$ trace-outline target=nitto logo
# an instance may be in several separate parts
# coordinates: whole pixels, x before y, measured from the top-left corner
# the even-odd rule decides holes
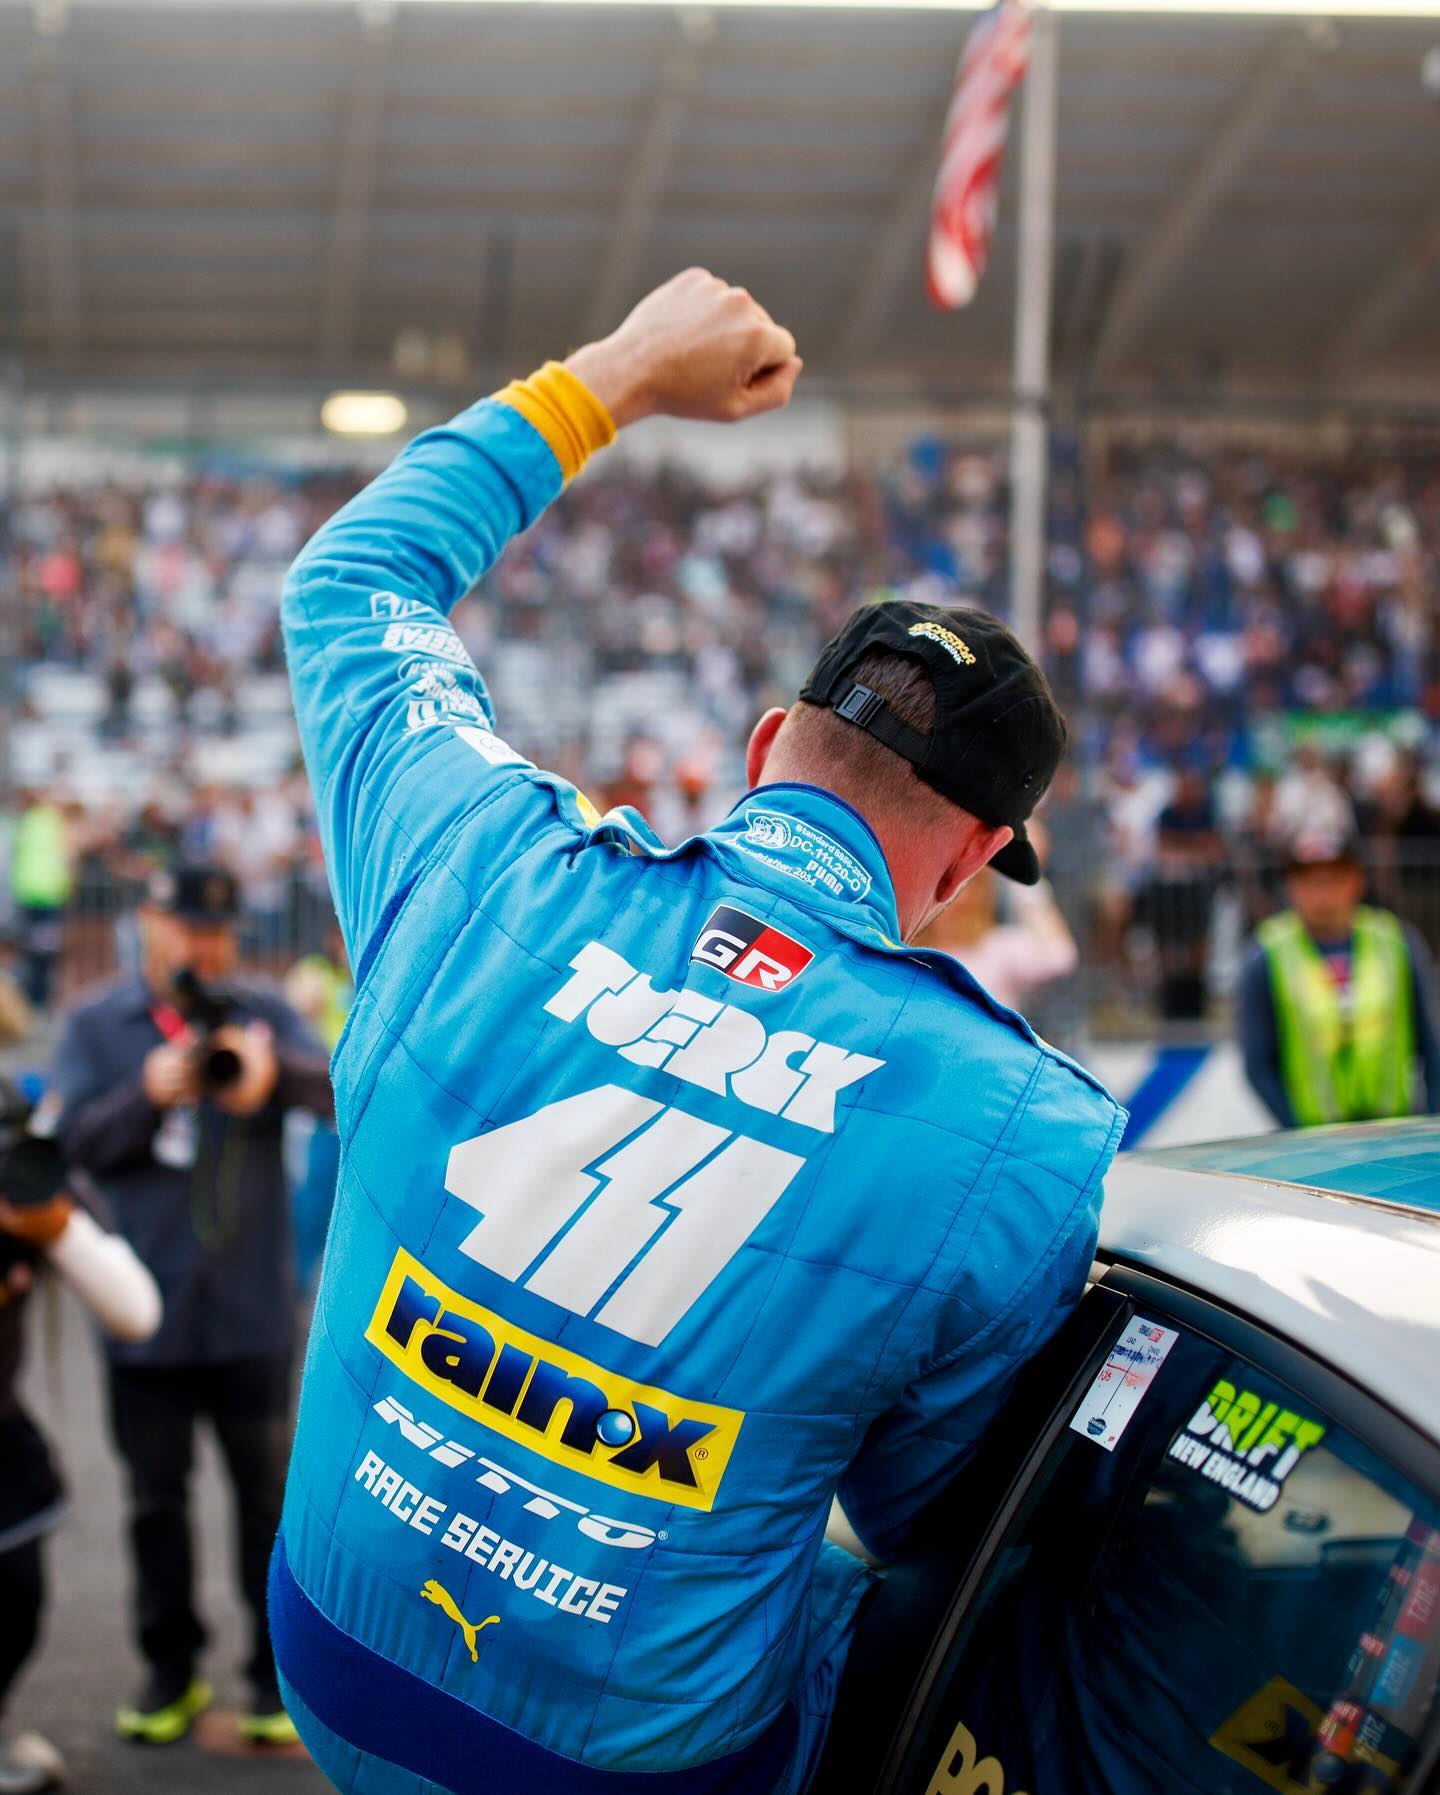
[[[673,1504],[710,1510],[744,1420],[740,1411],[685,1401],[663,1390],[634,1382],[528,1332],[451,1290],[402,1248],[397,1253],[365,1338],[418,1386],[472,1420],[550,1460],[608,1485]]]
[[[813,961],[813,953],[791,937],[742,911],[720,904],[711,914],[691,953],[691,960],[714,966],[732,980],[765,991],[776,991],[792,982]]]
[[[373,1405],[373,1413],[386,1423],[397,1427],[405,1439],[435,1460],[451,1468],[477,1464],[481,1467],[474,1480],[486,1489],[501,1495],[515,1494],[526,1512],[553,1521],[568,1512],[581,1534],[600,1543],[622,1549],[650,1549],[657,1541],[656,1531],[628,1521],[605,1517],[570,1499],[534,1483],[513,1470],[479,1454],[417,1417],[391,1395]]]

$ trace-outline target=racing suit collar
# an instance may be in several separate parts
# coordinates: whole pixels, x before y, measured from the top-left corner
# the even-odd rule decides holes
[[[707,833],[708,840],[725,850],[733,850],[745,873],[795,901],[815,904],[838,922],[843,932],[861,936],[877,934],[890,946],[901,945],[897,903],[891,876],[880,843],[867,821],[848,802],[820,787],[782,780],[753,789],[738,800],[725,820]]]

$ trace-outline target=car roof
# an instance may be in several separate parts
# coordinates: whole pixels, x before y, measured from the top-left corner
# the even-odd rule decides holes
[[[1440,1212],[1440,1117],[1425,1117],[1386,1122],[1318,1127],[1169,1149],[1140,1156],[1152,1163],[1186,1170],[1227,1172]]]
[[[1264,1178],[1258,1174],[1182,1169],[1167,1155],[1120,1155],[1106,1180],[1099,1254],[1184,1283],[1285,1338],[1352,1378],[1440,1443],[1440,1214]]]

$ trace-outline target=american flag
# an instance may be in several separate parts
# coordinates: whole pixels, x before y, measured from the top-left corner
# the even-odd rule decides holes
[[[997,207],[999,173],[1008,131],[1010,103],[1028,65],[1031,0],[1001,0],[974,26],[962,54],[953,97],[946,122],[940,166],[933,198],[927,257],[927,286],[932,302],[942,309],[957,309],[971,302],[987,264]]]

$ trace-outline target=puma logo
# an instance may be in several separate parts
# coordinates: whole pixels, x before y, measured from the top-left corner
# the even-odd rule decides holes
[[[426,1580],[420,1592],[421,1598],[439,1607],[462,1632],[473,1663],[478,1662],[477,1637],[479,1631],[487,1625],[499,1623],[500,1617],[493,1615],[475,1624],[468,1622],[447,1590],[435,1580]]]

